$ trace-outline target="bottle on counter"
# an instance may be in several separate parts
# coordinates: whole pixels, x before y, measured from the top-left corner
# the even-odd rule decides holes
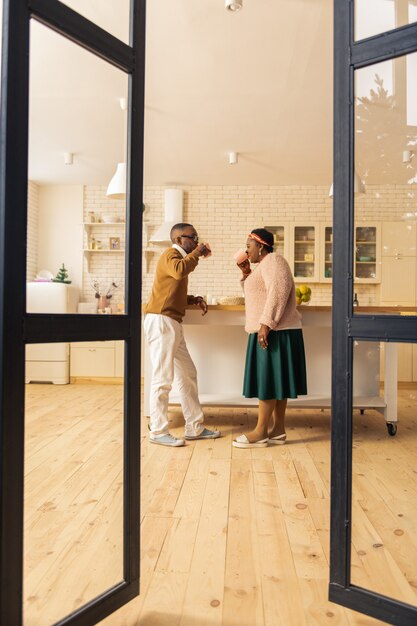
[[[354,293],[353,306],[353,307],[357,307],[359,306],[359,302],[357,297],[357,293]]]

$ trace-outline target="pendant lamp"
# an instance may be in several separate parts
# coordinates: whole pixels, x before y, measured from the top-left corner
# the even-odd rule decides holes
[[[108,186],[106,194],[108,198],[109,197],[115,199],[124,199],[126,195],[126,162],[119,162],[117,165],[116,171],[111,180]],[[120,108],[124,113],[127,107],[127,103],[126,98],[123,97],[119,99]],[[123,124],[125,141],[127,141],[125,124]],[[125,144],[124,154],[126,154],[126,146]]]
[[[126,163],[122,162],[117,164],[117,169],[108,186],[106,194],[108,197],[116,199],[121,199],[125,198],[126,194]]]
[[[355,169],[354,176],[354,194],[365,194],[366,192],[365,186],[359,175]],[[333,184],[332,182],[329,192],[329,197],[333,197]]]

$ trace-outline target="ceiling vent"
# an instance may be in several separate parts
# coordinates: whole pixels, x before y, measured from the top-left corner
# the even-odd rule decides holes
[[[150,243],[163,244],[171,243],[170,236],[170,232],[173,225],[177,223],[181,223],[183,219],[182,215],[183,211],[183,189],[165,189],[164,216],[164,222],[155,232],[150,239]]]

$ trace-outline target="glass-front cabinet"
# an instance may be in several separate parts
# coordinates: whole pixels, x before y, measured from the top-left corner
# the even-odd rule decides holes
[[[282,224],[277,226],[265,226],[266,229],[273,233],[274,237],[274,250],[284,257],[289,262],[289,228],[288,224]]]
[[[331,283],[333,275],[333,227],[329,223],[318,221],[320,222],[306,224],[282,223],[278,225],[264,227],[274,234],[274,249],[286,258],[289,263],[296,283],[309,282]],[[358,283],[381,283],[381,232],[379,223],[367,224],[355,225],[354,281]]]
[[[292,231],[290,255],[290,262],[292,266],[295,282],[312,281],[318,282],[319,278],[318,273],[319,245],[319,230],[317,224],[309,224],[305,225],[294,225]]]
[[[354,278],[355,282],[374,283],[380,282],[380,271],[381,267],[380,258],[380,230],[379,225],[374,224],[372,225],[355,225],[355,245]]]
[[[265,228],[274,234],[274,249],[284,256],[288,262],[294,277],[295,282],[318,282],[319,278],[318,262],[319,258],[319,228],[318,224],[306,224],[282,223],[284,224],[273,226],[265,226]]]
[[[326,224],[321,224],[320,239],[320,257],[319,280],[321,282],[331,282],[333,273],[333,227]]]

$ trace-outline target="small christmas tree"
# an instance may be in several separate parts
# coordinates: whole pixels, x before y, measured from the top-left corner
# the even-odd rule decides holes
[[[73,281],[68,280],[68,271],[65,267],[64,263],[63,263],[56,276],[53,280],[53,282],[60,282],[68,284],[69,284]]]

